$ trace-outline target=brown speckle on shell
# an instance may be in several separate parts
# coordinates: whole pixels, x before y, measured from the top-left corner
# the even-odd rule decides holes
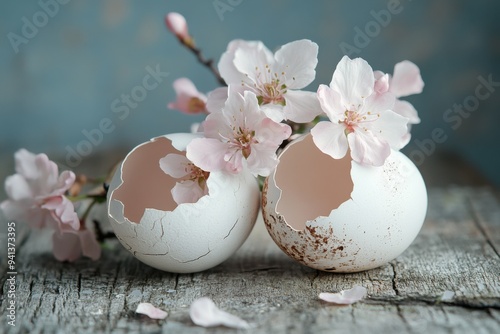
[[[357,245],[353,244],[351,240],[347,242],[335,236],[334,229],[330,226],[317,226],[307,225],[305,229],[301,231],[297,231],[290,227],[283,216],[275,213],[268,213],[269,206],[264,204],[262,208],[263,212],[264,221],[270,235],[282,251],[295,260],[307,266],[320,270],[332,272],[342,272],[349,271],[344,268],[352,268],[355,264],[355,260],[351,254],[357,254],[360,249]],[[332,263],[337,264],[332,267]],[[263,191],[268,190],[265,187]]]

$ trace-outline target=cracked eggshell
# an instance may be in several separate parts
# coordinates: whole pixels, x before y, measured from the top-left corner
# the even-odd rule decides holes
[[[332,272],[356,272],[378,267],[392,260],[402,253],[414,240],[421,228],[427,211],[427,194],[425,185],[419,171],[411,161],[400,152],[393,150],[383,166],[379,167],[364,166],[352,161],[349,153],[342,159],[334,159],[320,151],[315,145],[310,134],[291,142],[280,155],[280,163],[273,173],[266,179],[262,195],[262,208],[265,223],[269,233],[278,246],[290,257],[307,266],[320,270]]]
[[[134,148],[127,156],[115,173],[109,187],[108,196],[108,217],[117,237],[123,246],[141,261],[153,267],[170,272],[183,273],[197,272],[216,266],[231,256],[244,242],[254,226],[259,209],[260,195],[257,180],[249,173],[242,172],[236,175],[212,172],[207,180],[209,194],[203,197],[197,202],[178,205],[173,201],[170,191],[177,181],[159,169],[159,159],[170,153],[182,153],[191,139],[195,138],[197,134],[174,134],[155,138]]]

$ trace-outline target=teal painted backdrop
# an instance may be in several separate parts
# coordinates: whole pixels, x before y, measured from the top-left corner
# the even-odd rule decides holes
[[[426,85],[423,94],[408,98],[419,111],[422,123],[413,128],[413,141],[404,151],[420,164],[444,152],[456,154],[475,166],[494,183],[500,186],[500,85],[500,19],[500,2],[483,0],[397,1],[347,1],[251,0],[160,1],[107,0],[103,1],[64,0],[42,0],[38,1],[3,1],[0,5],[0,116],[0,153],[4,158],[23,146],[34,152],[45,152],[62,162],[78,164],[77,157],[67,160],[72,150],[93,154],[114,148],[126,150],[152,137],[166,133],[189,131],[190,123],[201,120],[166,109],[166,104],[175,98],[171,85],[177,77],[188,76],[204,91],[215,89],[217,83],[207,70],[196,63],[193,56],[180,47],[164,26],[164,13],[177,10],[187,18],[191,32],[207,57],[218,59],[229,41],[236,38],[261,40],[271,49],[293,40],[307,38],[317,42],[320,47],[316,81],[306,89],[315,90],[320,83],[329,83],[336,64],[344,53],[365,58],[374,68],[392,73],[392,65],[406,58],[419,65]],[[144,78],[148,75],[155,79],[144,90]],[[90,147],[80,144],[91,136],[94,142]]]

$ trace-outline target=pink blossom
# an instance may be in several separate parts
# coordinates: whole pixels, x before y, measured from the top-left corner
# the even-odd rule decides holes
[[[177,179],[181,179],[176,184],[171,191],[173,199],[177,204],[186,203],[195,203],[203,196],[208,194],[208,189],[206,184],[209,174],[196,166],[182,154],[169,154],[159,160],[160,167],[165,173]]]
[[[277,122],[284,120],[290,120],[296,122],[309,122],[322,112],[314,92],[300,91],[314,80],[316,72],[318,45],[308,40],[299,40],[284,45],[274,54],[259,41],[251,41],[235,40],[229,43],[227,50],[221,57],[218,67],[222,77],[228,85],[234,85],[233,90],[243,91],[248,90],[255,94],[262,109],[267,116]],[[209,97],[209,105],[222,105],[210,99],[222,99],[225,94],[217,94]]]
[[[374,71],[375,78],[377,79],[375,85],[381,85],[380,82],[385,81],[386,89],[377,91],[377,93],[382,94],[386,92],[392,93],[397,99],[392,110],[397,113],[409,119],[408,126],[408,132],[406,136],[404,146],[408,143],[411,137],[409,130],[411,129],[411,125],[420,123],[420,119],[417,111],[412,104],[398,98],[416,94],[418,94],[422,92],[424,85],[418,66],[407,60],[395,64],[394,73],[392,76],[379,71]],[[378,90],[376,86],[374,90]]]
[[[188,114],[206,113],[207,111],[206,107],[207,97],[203,94],[198,91],[192,81],[187,78],[180,78],[174,81],[173,86],[177,96],[177,100],[168,104],[168,108],[172,109],[176,109]]]
[[[206,171],[227,171],[233,173],[237,173],[246,168],[255,175],[267,176],[277,164],[276,150],[283,141],[291,135],[291,129],[288,125],[275,122],[266,116],[260,109],[256,95],[252,92],[246,91],[242,94],[230,91],[223,110],[209,114],[203,124],[205,138],[194,138],[187,147],[187,158],[197,166]]]
[[[185,19],[181,14],[174,12],[169,12],[165,17],[165,21],[166,25],[170,32],[174,34],[179,40],[188,44],[192,43],[192,39],[190,35],[189,35],[187,23]]]
[[[57,228],[61,226],[68,227],[77,231],[80,227],[80,222],[74,208],[73,203],[63,195],[75,181],[75,174],[70,171],[64,171],[59,175],[57,165],[44,154],[36,155],[24,149],[15,152],[15,162],[16,174],[9,176],[5,182],[5,190],[9,198],[0,204],[0,208],[9,220],[24,221],[32,227],[39,228],[48,226]]]
[[[22,149],[15,153],[15,162],[16,174],[8,177],[5,182],[5,188],[9,198],[0,204],[0,208],[4,213],[7,219],[24,222],[33,228],[41,228],[48,227],[56,230],[53,235],[53,253],[58,261],[73,261],[84,255],[96,261],[100,256],[101,249],[93,233],[82,226],[72,202],[64,195],[75,181],[75,174],[70,171],[64,171],[59,175],[57,165],[44,154],[36,155],[24,149]]]
[[[339,293],[320,293],[318,298],[331,303],[348,305],[346,304],[352,304],[362,299],[366,296],[367,292],[366,288],[359,286],[354,286],[352,289],[340,291]]]
[[[189,312],[191,320],[198,326],[207,327],[225,326],[230,328],[243,329],[247,329],[251,328],[250,324],[246,321],[236,316],[219,309],[209,297],[203,297],[194,301],[191,305]]]
[[[352,60],[345,55],[337,66],[329,87],[321,84],[318,90],[318,97],[321,107],[331,121],[319,122],[311,131],[315,143],[320,150],[336,159],[344,157],[349,147],[354,161],[362,164],[382,166],[392,149],[399,149],[403,146],[407,129],[408,119],[399,115],[392,110],[394,106],[395,98],[392,93],[377,94],[375,89],[384,90],[384,82],[376,87],[374,74],[372,69],[366,61],[360,58]]]

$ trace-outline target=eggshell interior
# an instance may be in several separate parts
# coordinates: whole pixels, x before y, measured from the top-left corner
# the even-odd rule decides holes
[[[146,208],[167,211],[172,211],[177,205],[173,199],[170,191],[176,183],[176,180],[166,174],[159,168],[159,164],[151,163],[144,163],[151,161],[158,161],[169,153],[181,153],[173,148],[170,141],[164,137],[159,137],[131,152],[127,157],[127,163],[122,165],[121,172],[122,183],[113,193],[113,198],[120,201],[123,205],[124,215],[128,221],[139,224]]]
[[[314,145],[311,136],[307,136],[294,144],[293,154],[281,154],[280,163],[275,174],[275,182],[281,190],[281,195],[277,204],[276,210],[286,217],[287,224],[296,230],[305,230],[306,222],[320,216],[328,216],[332,210],[337,208],[349,199],[354,186],[350,176],[351,160],[348,155],[342,159],[335,161],[329,156],[317,149],[311,149]]]
[[[162,270],[181,273],[201,271],[212,267],[224,261],[236,251],[246,239],[253,228],[259,208],[260,194],[256,179],[250,173],[242,173],[235,175],[223,173],[211,173],[207,181],[209,193],[197,202],[178,205],[173,201],[170,191],[177,181],[159,169],[159,159],[170,153],[182,154],[186,144],[197,135],[189,134],[176,134],[155,138],[137,147],[129,153],[113,177],[108,194],[108,217],[120,243],[142,262]]]
[[[414,164],[400,152],[393,151],[382,167],[364,166],[351,161],[349,157],[337,160],[322,153],[314,144],[310,135],[306,135],[288,145],[280,156],[280,163],[273,174],[267,178],[263,191],[263,214],[267,229],[275,242],[286,254],[303,264],[316,269],[334,272],[354,272],[374,268],[384,264],[401,254],[411,243],[417,235],[423,223],[427,208],[427,195],[425,185],[421,176]]]

